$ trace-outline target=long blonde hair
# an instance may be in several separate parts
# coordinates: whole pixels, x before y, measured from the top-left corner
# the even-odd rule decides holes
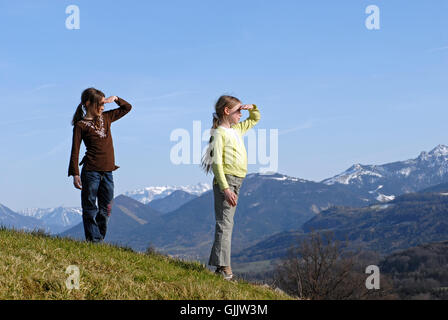
[[[213,151],[214,142],[213,144],[214,137],[213,133],[219,126],[225,116],[224,111],[226,107],[232,109],[236,105],[242,103],[238,98],[228,95],[222,95],[217,101],[215,105],[215,112],[213,115],[213,120],[212,127],[210,133],[211,137],[209,143],[206,153],[203,155],[201,165],[202,168],[207,174],[211,172],[213,162],[214,158],[214,149]]]

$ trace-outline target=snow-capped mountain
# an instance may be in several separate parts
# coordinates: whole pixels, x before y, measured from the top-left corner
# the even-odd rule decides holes
[[[246,179],[250,179],[254,177],[256,177],[261,180],[271,180],[275,181],[294,182],[300,182],[305,183],[310,181],[294,177],[291,177],[283,174],[277,173],[263,174],[255,173],[251,173],[246,176]]]
[[[374,180],[375,177],[380,178],[384,176],[380,173],[382,170],[376,166],[364,166],[360,164],[355,164],[344,172],[331,178],[327,179],[322,182],[328,185],[332,185],[337,183],[346,185],[355,183],[359,182],[363,183],[363,180],[369,179]]]
[[[348,206],[361,206],[365,203],[357,194],[347,191],[345,186],[336,185],[332,186],[278,174],[263,175],[259,174],[249,174],[244,181],[238,196],[238,220],[235,224],[234,237],[232,244],[234,250],[241,249],[271,234],[292,229],[298,229],[318,212],[331,205]],[[107,241],[118,241],[122,244],[143,252],[150,243],[163,252],[184,257],[201,257],[209,254],[213,239],[213,233],[215,222],[213,193],[209,191],[188,201],[176,209],[170,208],[165,212],[155,216],[145,211],[153,208],[153,204],[160,201],[155,200],[147,205],[135,205],[135,199],[125,199],[121,196],[121,201],[115,203],[117,211],[113,213],[111,221],[131,216],[141,218],[144,222],[132,229],[121,228],[115,233],[110,232]],[[63,235],[82,237],[82,229],[79,225],[75,230],[69,230]],[[177,191],[161,201],[174,203],[177,199],[169,199],[182,191]]]
[[[82,220],[82,208],[72,208],[58,207],[56,208],[52,208],[42,209],[36,208],[30,209],[26,209],[18,212],[20,215],[37,219],[46,225],[49,229],[50,233],[59,233],[75,225],[80,223]]]
[[[379,201],[386,202],[394,199],[396,195],[418,191],[428,187],[448,181],[448,147],[444,145],[439,145],[429,152],[423,152],[416,158],[405,161],[397,162],[381,165],[366,165],[356,164],[344,172],[331,178],[322,181],[322,183],[329,185],[335,185],[337,184],[350,186],[356,189],[367,191],[369,195]]]
[[[30,217],[23,216],[13,211],[7,207],[0,204],[0,226],[10,228],[14,228],[20,230],[28,230],[26,231],[41,230],[48,231],[48,229],[40,220]]]
[[[179,186],[155,186],[128,192],[124,193],[125,196],[132,198],[142,203],[147,204],[154,200],[166,198],[174,192],[180,190],[196,196],[199,196],[208,191],[212,188],[209,184],[203,183],[199,183],[195,185]]]
[[[269,225],[283,228],[290,227],[299,228],[305,220],[332,206],[342,206],[361,207],[379,202],[388,202],[403,194],[419,191],[443,183],[448,184],[448,146],[440,145],[429,152],[422,152],[417,158],[380,165],[355,165],[339,175],[320,182],[309,181],[281,174],[248,174],[240,192],[239,217],[250,217],[246,230],[256,230],[251,224],[258,219]],[[125,195],[146,205],[141,210],[157,210],[159,215],[150,213],[151,218],[167,219],[191,216],[191,220],[179,219],[179,230],[188,226],[198,226],[206,220],[197,220],[198,214],[213,212],[211,205],[213,195],[209,193],[211,186],[203,182],[196,185],[184,186],[168,186],[150,187],[125,193]],[[81,210],[74,208],[38,209],[23,211],[21,217],[5,207],[0,206],[0,220],[11,221],[10,225],[35,226],[43,222],[45,226],[56,226],[60,228],[68,228],[71,223],[77,220],[81,223]],[[266,234],[265,226],[261,224],[257,230],[262,234]],[[29,221],[20,221],[20,218],[34,218]],[[175,222],[170,220],[165,226],[171,226]],[[155,234],[163,230],[150,230]],[[149,202],[156,200],[154,206]],[[134,210],[132,206],[126,212]],[[123,238],[131,236],[127,234]],[[56,233],[53,228],[52,233]]]

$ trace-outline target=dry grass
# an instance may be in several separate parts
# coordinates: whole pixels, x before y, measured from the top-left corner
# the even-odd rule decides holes
[[[185,262],[155,253],[146,254],[136,253],[131,250],[105,244],[98,245],[66,239],[49,237],[41,234],[32,234],[0,229],[0,299],[36,299],[43,300],[52,299],[65,300],[69,299],[108,300],[122,299],[127,300],[217,300],[222,299],[237,300],[254,299],[252,300],[292,299],[283,293],[264,287],[241,281],[228,282],[210,272],[202,264],[195,262]],[[80,288],[69,290],[66,286],[66,281],[69,276],[65,271],[69,265],[77,266],[80,271]]]

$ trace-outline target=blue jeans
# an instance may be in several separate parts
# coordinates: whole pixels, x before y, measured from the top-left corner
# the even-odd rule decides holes
[[[92,242],[99,242],[103,241],[106,235],[108,219],[111,213],[114,190],[114,185],[112,172],[107,172],[87,171],[83,169],[81,175],[82,189],[81,194],[81,198],[83,213],[83,221],[86,240]]]

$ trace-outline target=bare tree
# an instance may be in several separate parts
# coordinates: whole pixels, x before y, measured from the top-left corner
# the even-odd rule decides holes
[[[387,281],[383,283],[385,289],[379,290],[368,290],[365,285],[367,276],[362,269],[361,254],[344,250],[346,245],[334,239],[333,234],[329,233],[312,233],[309,237],[302,240],[296,248],[292,248],[288,257],[283,260],[281,264],[277,266],[275,279],[278,286],[282,289],[289,293],[297,296],[302,299],[323,300],[365,299],[374,298],[390,298],[389,292],[390,288]]]

